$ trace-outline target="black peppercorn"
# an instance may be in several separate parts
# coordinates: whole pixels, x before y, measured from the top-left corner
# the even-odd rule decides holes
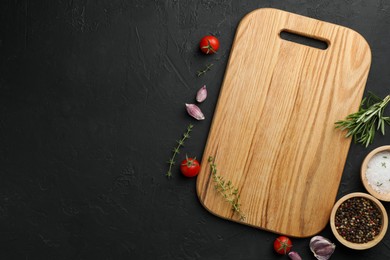
[[[355,243],[366,243],[374,239],[380,232],[382,225],[382,216],[380,211],[376,205],[371,201],[365,198],[361,197],[355,197],[347,200],[342,203],[337,210],[335,216],[335,226],[337,231],[342,237],[348,241]]]

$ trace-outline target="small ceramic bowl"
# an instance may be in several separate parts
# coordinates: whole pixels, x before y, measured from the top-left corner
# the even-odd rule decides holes
[[[379,153],[384,152],[390,153],[390,144],[385,146],[381,146],[375,149],[368,154],[365,158],[362,164],[361,169],[361,179],[364,186],[367,191],[373,196],[380,200],[385,201],[390,201],[390,156],[386,156],[381,160],[377,157],[373,159],[373,157]],[[382,174],[384,170],[387,173]],[[372,166],[369,170],[368,166]]]
[[[388,226],[388,216],[386,210],[380,201],[374,197],[366,193],[357,192],[355,193],[351,193],[344,196],[337,201],[334,206],[331,212],[330,221],[331,230],[338,241],[342,244],[349,248],[357,250],[363,250],[371,248],[378,244],[383,238],[386,233]],[[373,237],[373,240],[363,243],[357,243],[351,242],[345,238],[339,234],[338,229],[335,222],[336,218],[336,213],[340,206],[341,205],[348,200],[355,198],[364,198],[371,201],[377,208],[381,215],[380,221],[381,225],[380,226],[379,233]],[[350,221],[348,217],[345,217],[346,221]],[[355,226],[356,224],[355,218],[353,222]],[[348,233],[348,235],[352,235],[354,233]],[[344,224],[347,225],[352,225],[350,224]],[[351,221],[347,223],[352,223]],[[371,224],[368,224],[369,227]]]

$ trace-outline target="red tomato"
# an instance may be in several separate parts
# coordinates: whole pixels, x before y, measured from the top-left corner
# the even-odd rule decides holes
[[[274,250],[279,254],[286,254],[291,250],[292,244],[291,240],[288,237],[284,236],[279,236],[279,237],[275,239],[273,246],[274,246]]]
[[[212,54],[217,52],[219,48],[220,44],[218,39],[216,37],[209,35],[203,37],[200,42],[200,48],[203,53],[208,54]]]
[[[188,158],[188,157],[184,160],[183,160],[180,166],[181,173],[185,176],[188,177],[192,177],[197,176],[200,170],[200,165],[196,158]]]

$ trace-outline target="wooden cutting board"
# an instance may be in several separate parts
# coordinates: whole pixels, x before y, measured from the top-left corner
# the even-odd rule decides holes
[[[331,210],[334,204],[351,140],[344,137],[345,133],[335,128],[335,122],[358,110],[362,97],[371,62],[371,53],[368,45],[361,35],[348,28],[279,10],[266,8],[255,10],[244,17],[238,27],[202,160],[202,167],[197,179],[197,194],[202,204],[212,213],[220,217],[277,233],[297,237],[307,237],[319,233],[328,223]],[[246,217],[244,221],[239,220],[238,215],[233,212],[230,205],[215,189],[208,162],[209,155],[214,157],[218,174],[231,181],[239,190],[242,211]],[[328,42],[328,47],[324,50],[280,39],[280,31],[287,31]]]

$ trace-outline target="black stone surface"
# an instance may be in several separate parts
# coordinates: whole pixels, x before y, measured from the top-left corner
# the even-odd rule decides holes
[[[178,159],[183,159],[187,154],[201,158],[223,77],[236,27],[245,14],[258,8],[273,7],[349,27],[363,35],[371,46],[372,64],[366,89],[382,97],[390,93],[390,75],[388,67],[390,52],[390,2],[382,0],[343,0],[231,1],[213,0],[188,1],[180,0],[100,0],[40,0],[2,0],[0,4],[0,259],[233,259],[288,259],[274,253],[272,247],[275,234],[224,220],[208,213],[200,204],[195,194],[195,179],[185,179],[175,167],[173,179],[166,179],[167,160],[175,143],[190,122],[195,124],[193,133]],[[378,135],[372,145],[367,148],[352,143],[337,198],[350,192],[364,191],[359,175],[359,169],[365,155],[374,148],[390,143],[390,137]],[[332,259],[390,259],[390,234],[386,235],[383,241],[373,249],[362,251],[351,250],[337,243],[328,226],[319,234],[334,240],[337,247]],[[208,85],[209,97],[201,106],[207,119],[198,123],[185,113],[184,103],[193,102],[196,91],[204,84]],[[198,49],[198,42],[203,35],[212,33],[220,38],[221,48],[217,55],[203,56]],[[294,249],[305,259],[314,259],[309,249],[308,239],[293,239]],[[196,71],[213,62],[212,70],[202,77],[196,77]],[[389,203],[384,203],[386,210],[390,209]]]

